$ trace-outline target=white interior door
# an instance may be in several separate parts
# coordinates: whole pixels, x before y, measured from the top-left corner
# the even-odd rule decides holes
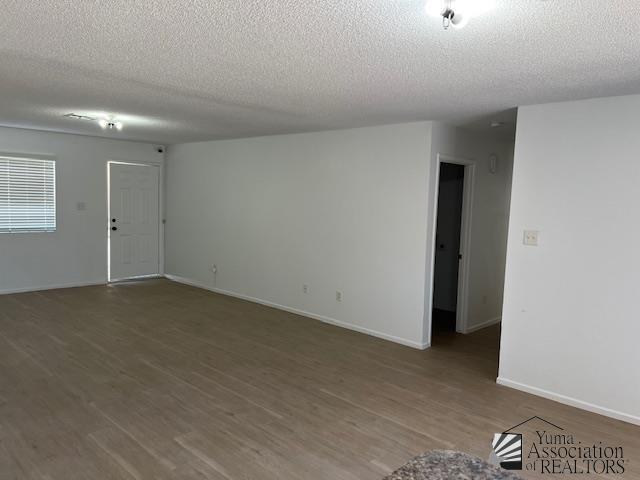
[[[109,280],[111,281],[159,274],[159,170],[158,166],[117,163],[113,162],[109,164],[109,256]]]

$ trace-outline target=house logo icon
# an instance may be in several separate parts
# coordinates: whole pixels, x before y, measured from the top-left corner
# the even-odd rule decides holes
[[[534,416],[510,428],[501,433],[495,433],[493,437],[492,446],[492,451],[489,460],[489,462],[506,470],[523,470],[523,434],[511,431],[532,421],[542,422],[547,425],[561,431],[564,429],[538,416]]]
[[[499,433],[494,435],[492,444],[493,450],[493,455],[495,455],[494,462],[499,464],[503,469],[510,470],[522,470],[522,435],[518,433]]]

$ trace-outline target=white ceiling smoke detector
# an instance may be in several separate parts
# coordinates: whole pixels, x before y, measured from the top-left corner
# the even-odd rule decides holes
[[[441,18],[443,27],[446,31],[449,27],[460,28],[466,26],[471,18],[481,15],[492,9],[495,5],[494,0],[427,0],[426,7],[427,13],[431,16]]]

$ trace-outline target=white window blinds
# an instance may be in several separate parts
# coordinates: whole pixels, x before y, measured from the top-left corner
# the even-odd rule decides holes
[[[51,232],[56,230],[55,161],[38,159],[7,157],[0,155],[0,233],[25,232]]]

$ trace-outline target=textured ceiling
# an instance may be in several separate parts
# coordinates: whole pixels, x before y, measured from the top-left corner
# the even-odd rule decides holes
[[[426,15],[423,0],[142,0],[38,0],[0,0],[0,125],[102,135],[164,143],[328,129],[419,120],[440,120],[479,127],[494,113],[519,105],[617,94],[640,93],[640,18],[637,0],[496,0],[497,8],[472,20],[465,29],[444,31],[438,20]],[[94,123],[62,118],[63,113],[95,114],[102,111],[116,114],[126,124],[123,132],[103,133]]]

